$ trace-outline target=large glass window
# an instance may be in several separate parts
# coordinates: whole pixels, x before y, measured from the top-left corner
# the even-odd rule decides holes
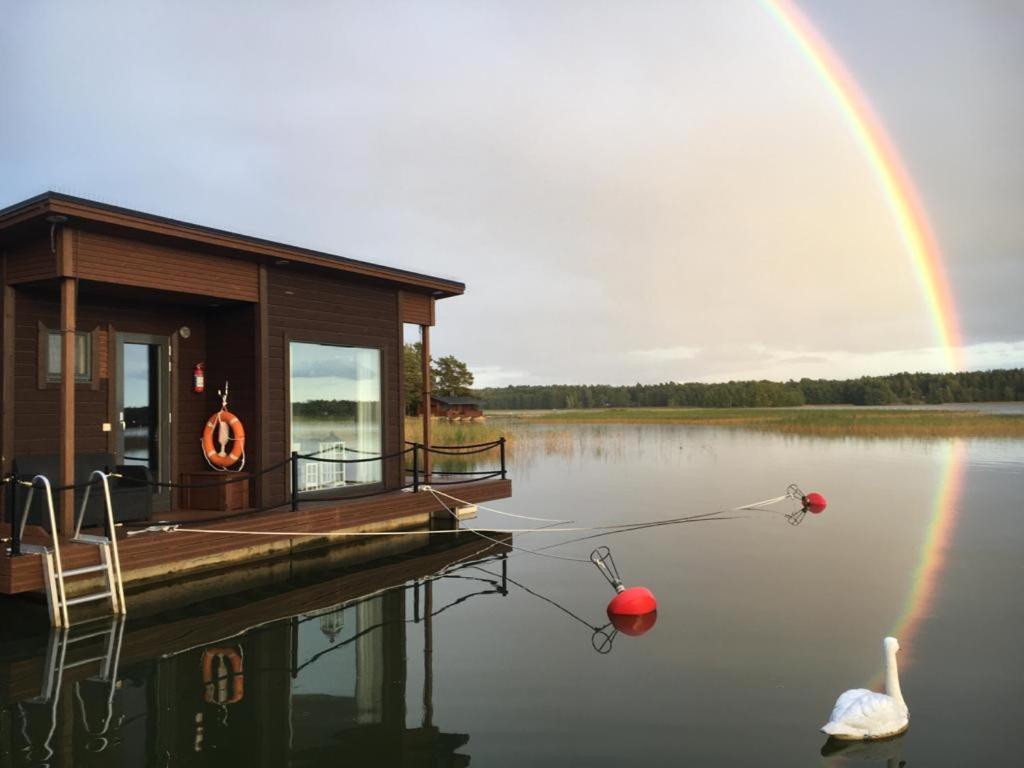
[[[299,342],[292,342],[290,346],[291,450],[325,459],[369,459],[382,454],[381,391],[382,393],[380,350]],[[331,463],[300,459],[298,470],[298,488],[299,492],[328,490],[356,484],[381,482],[382,469],[380,460],[353,464]]]

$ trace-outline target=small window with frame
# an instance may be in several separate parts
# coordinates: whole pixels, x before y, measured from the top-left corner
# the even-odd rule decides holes
[[[62,376],[62,360],[61,347],[62,335],[60,331],[52,330],[40,327],[40,340],[45,342],[40,351],[45,351],[45,375],[45,383],[60,383]],[[75,334],[75,382],[88,383],[93,382],[93,333],[78,330]]]

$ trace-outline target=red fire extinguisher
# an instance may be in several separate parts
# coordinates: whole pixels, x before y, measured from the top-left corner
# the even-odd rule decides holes
[[[200,362],[196,364],[194,371],[194,392],[199,393],[204,392],[205,385],[204,368],[204,364]]]

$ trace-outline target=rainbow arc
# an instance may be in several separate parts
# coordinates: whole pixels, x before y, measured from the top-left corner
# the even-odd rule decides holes
[[[791,0],[762,0],[764,5],[796,43],[841,111],[879,184],[923,292],[948,369],[953,372],[963,370],[962,339],[952,294],[939,246],[917,190],[877,115],[855,81],[812,24]]]
[[[949,370],[963,370],[963,343],[951,290],[939,246],[917,190],[893,144],[871,105],[843,64],[807,18],[791,0],[761,0],[765,6],[795,42],[841,111],[880,186],[924,294],[930,315]],[[952,440],[944,447],[943,470],[904,606],[890,633],[911,649],[915,635],[933,605],[946,556],[955,531],[965,471],[966,447],[961,440]],[[870,685],[877,688],[881,681],[880,673]]]

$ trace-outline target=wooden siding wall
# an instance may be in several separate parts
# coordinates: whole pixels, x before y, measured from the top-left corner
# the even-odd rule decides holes
[[[287,344],[290,340],[376,348],[381,349],[383,389],[382,416],[385,430],[383,450],[386,455],[396,452],[402,447],[403,431],[401,404],[400,326],[397,289],[368,284],[337,280],[292,268],[268,268],[267,285],[268,359],[269,380],[267,429],[271,454],[265,460],[270,464],[283,460],[290,450]],[[268,479],[268,501],[284,500],[287,492],[286,468]],[[397,460],[388,461],[383,474],[387,487],[396,488],[402,484],[402,463]]]
[[[212,254],[190,251],[141,240],[122,238],[106,234],[82,230],[76,232],[75,269],[77,277],[110,283],[153,288],[206,295],[220,298],[253,301],[258,300],[258,268],[255,263]]]
[[[171,384],[173,447],[172,469],[178,481],[181,473],[207,470],[198,444],[206,418],[220,407],[216,392],[226,377],[232,382],[231,407],[245,423],[248,434],[257,434],[253,357],[254,329],[249,319],[255,310],[250,306],[214,310],[176,305],[138,303],[94,304],[85,299],[79,303],[79,330],[113,327],[116,332],[146,334],[171,337],[176,350]],[[60,386],[54,384],[38,389],[39,322],[56,329],[60,299],[20,288],[16,296],[14,424],[13,456],[56,454]],[[109,435],[101,430],[104,422],[113,423],[118,414],[111,412],[113,378],[101,379],[97,388],[82,383],[76,386],[76,452],[107,452]],[[207,362],[206,392],[202,395],[192,392],[192,371],[196,362]],[[175,335],[182,326],[188,326],[192,332],[188,340]],[[109,361],[110,376],[116,375],[113,359]],[[215,315],[208,327],[207,314],[225,312]]]
[[[432,296],[414,292],[400,291],[400,310],[402,322],[412,324],[433,326],[435,322],[435,316],[434,309],[435,301]]]
[[[15,284],[52,278],[57,276],[57,255],[51,252],[48,238],[33,238],[18,245],[5,249],[6,275],[7,284]]]
[[[256,369],[256,304],[207,310],[206,358],[180,360],[190,387],[195,363],[201,359],[205,360],[205,378],[207,410],[194,425],[196,442],[207,418],[219,409],[218,390],[223,389],[225,381],[229,382],[229,410],[241,420],[246,433],[245,449],[246,469],[254,470],[258,468],[261,460],[259,448],[261,424],[258,418],[258,380]],[[200,458],[197,442],[192,445],[196,456]],[[190,392],[190,398],[205,399]]]

